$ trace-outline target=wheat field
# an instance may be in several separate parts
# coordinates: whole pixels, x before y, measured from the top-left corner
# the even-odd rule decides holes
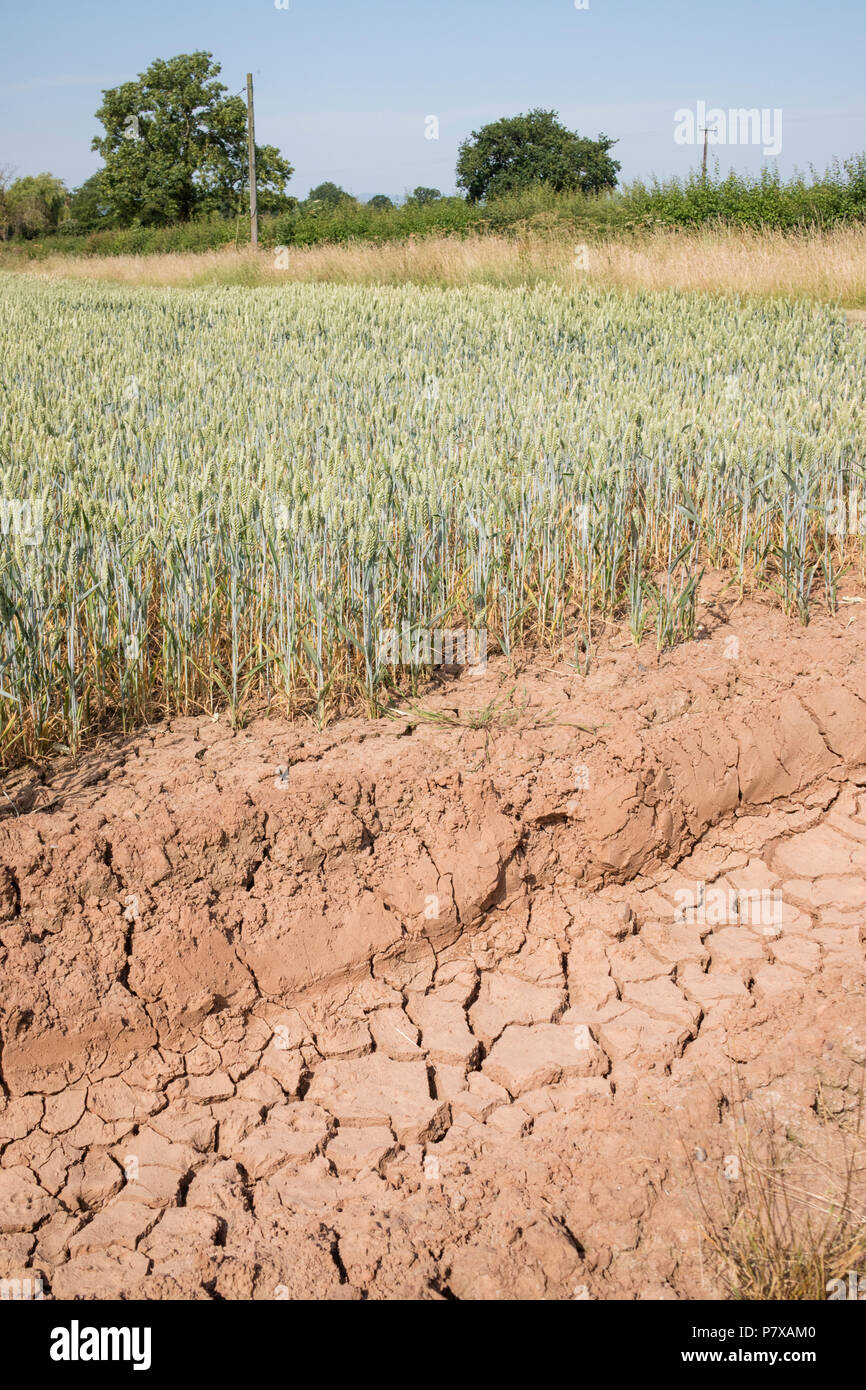
[[[762,587],[804,622],[815,604],[834,606],[841,575],[864,562],[865,335],[837,310],[788,301],[546,284],[513,288],[283,284],[277,288],[211,287],[187,291],[0,273],[4,310],[0,333],[5,386],[0,398],[0,763],[79,745],[103,728],[135,725],[171,711],[227,710],[235,721],[252,700],[323,718],[353,700],[374,711],[418,678],[417,664],[382,657],[386,631],[483,630],[491,651],[511,652],[528,641],[588,659],[599,614],[627,622],[635,642],[664,648],[691,635],[703,567],[728,571],[736,584]]]

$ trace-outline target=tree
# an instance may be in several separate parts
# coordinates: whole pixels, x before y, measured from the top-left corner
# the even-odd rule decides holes
[[[419,206],[423,206],[441,200],[442,196],[440,190],[422,186],[417,186],[406,201]]]
[[[327,208],[332,209],[347,201],[354,202],[355,198],[333,182],[326,181],[310,191],[307,200],[307,204],[320,204]]]
[[[2,193],[2,217],[4,236],[13,235],[31,237],[41,232],[50,232],[55,230],[60,222],[67,205],[69,195],[61,180],[46,172],[38,175],[19,178],[9,184]]]
[[[70,212],[73,222],[85,232],[111,225],[112,220],[110,203],[103,186],[103,170],[98,170],[73,192],[70,203]]]
[[[246,105],[241,95],[226,96],[227,89],[217,78],[221,69],[210,53],[202,51],[154,62],[137,80],[103,92],[103,104],[96,113],[105,130],[104,138],[95,137],[91,146],[105,159],[100,188],[114,218],[122,225],[134,223],[154,225],[188,221],[201,212],[233,213],[239,210],[247,180]],[[264,209],[272,195],[280,196],[294,169],[272,145],[255,146],[259,206]]]
[[[615,187],[620,166],[608,153],[616,142],[601,134],[595,141],[581,137],[560,124],[556,111],[537,110],[488,124],[465,140],[458,151],[457,184],[466,190],[468,200],[472,203],[520,190],[534,184],[543,183],[557,191],[578,190],[589,193]]]
[[[257,193],[257,207],[260,215],[275,215],[288,212],[297,211],[300,205],[296,197],[278,191],[272,187],[261,188],[259,185]]]
[[[5,240],[10,234],[10,216],[7,199],[9,187],[13,181],[14,167],[10,165],[0,165],[0,238]]]
[[[386,210],[394,207],[393,201],[387,195],[381,194],[375,194],[369,201],[368,206],[377,210]]]

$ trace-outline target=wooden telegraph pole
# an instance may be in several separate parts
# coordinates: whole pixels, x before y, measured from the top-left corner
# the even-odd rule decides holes
[[[704,127],[703,130],[704,138],[702,168],[702,183],[706,184],[707,162],[707,158],[708,138],[709,128]]]
[[[256,183],[255,148],[253,93],[253,86],[252,73],[247,73],[248,140],[249,192],[251,227],[251,245],[257,248],[258,242],[257,196]]]

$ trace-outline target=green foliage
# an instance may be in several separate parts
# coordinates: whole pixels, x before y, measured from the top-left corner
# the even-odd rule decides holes
[[[812,170],[809,182],[799,174],[784,182],[774,169],[751,178],[711,174],[704,184],[698,174],[648,185],[636,183],[620,191],[590,195],[577,191],[557,193],[545,185],[535,185],[476,205],[456,196],[423,203],[408,200],[400,207],[374,200],[362,205],[347,195],[333,205],[302,203],[282,195],[283,211],[261,217],[259,233],[262,246],[388,241],[439,234],[457,235],[492,232],[513,236],[525,231],[573,231],[579,239],[590,240],[665,226],[691,228],[710,223],[793,230],[828,227],[866,220],[866,154],[834,163],[822,176]],[[212,249],[249,238],[249,219],[244,213],[225,219],[215,214],[166,227],[139,227],[89,231],[75,216],[60,224],[55,235],[40,233],[20,245],[23,255],[41,257],[55,250],[87,255]]]
[[[357,240],[381,242],[437,233],[464,233],[477,227],[477,217],[464,199],[455,197],[422,204],[407,202],[401,206],[364,204],[347,198],[332,206],[303,204],[296,212],[287,214],[260,228],[261,244],[310,245],[330,242],[341,243]]]
[[[112,225],[112,213],[111,204],[104,187],[103,170],[98,170],[74,192],[70,201],[70,217],[63,229],[65,234],[88,232]]]
[[[407,200],[407,202],[418,206],[424,206],[436,202],[442,198],[441,191],[437,189],[423,186],[417,186]]]
[[[841,162],[836,159],[822,176],[812,167],[810,183],[799,172],[785,182],[776,168],[765,168],[756,176],[739,176],[732,171],[722,178],[717,171],[704,181],[696,171],[684,179],[657,181],[648,186],[636,181],[624,195],[638,221],[691,228],[713,220],[758,229],[763,227],[794,228],[806,226],[828,226],[866,218],[866,155],[860,154]]]
[[[56,230],[62,218],[69,196],[61,180],[46,172],[35,176],[28,176],[14,180],[4,189],[0,189],[0,235],[7,237],[11,235],[27,238]]]
[[[465,190],[470,201],[478,202],[542,183],[558,192],[576,190],[586,193],[596,193],[616,186],[619,163],[610,157],[609,151],[616,142],[602,135],[594,141],[581,137],[560,124],[556,112],[537,109],[527,113],[493,122],[476,131],[459,147],[457,168],[457,185]]]
[[[380,211],[394,207],[392,199],[383,194],[376,194],[368,201],[368,206]]]
[[[225,215],[238,211],[246,178],[247,145],[245,101],[239,96],[226,96],[227,88],[217,80],[221,68],[206,51],[155,61],[137,80],[103,92],[103,103],[96,114],[106,130],[103,138],[95,137],[92,146],[105,160],[100,186],[113,220],[122,225],[160,225],[190,221],[195,215],[217,211]],[[274,146],[256,146],[257,178],[263,208],[270,194],[281,195],[293,169]]]
[[[305,206],[311,209],[318,207],[329,209],[333,209],[347,202],[353,204],[357,201],[348,193],[333,182],[327,181],[310,190]]]

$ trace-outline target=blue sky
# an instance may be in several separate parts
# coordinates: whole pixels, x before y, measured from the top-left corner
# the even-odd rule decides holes
[[[578,10],[574,0],[289,0],[289,9],[277,9],[274,0],[51,0],[6,1],[0,67],[0,164],[11,164],[19,175],[49,170],[75,187],[99,165],[90,147],[101,90],[133,78],[154,59],[203,48],[214,53],[230,91],[240,90],[247,70],[255,74],[257,140],[278,145],[297,170],[289,190],[301,196],[322,179],[333,179],[362,198],[379,191],[398,196],[420,183],[452,192],[458,143],[480,124],[538,106],[556,109],[566,124],[592,137],[602,131],[617,138],[622,180],[684,172],[699,161],[700,150],[674,142],[674,113],[681,108],[781,108],[783,140],[778,164],[785,173],[866,149],[865,0],[715,0],[588,0],[589,8]],[[716,146],[722,169],[756,170],[766,161],[760,146]],[[426,117],[439,121],[439,139],[425,138]]]

